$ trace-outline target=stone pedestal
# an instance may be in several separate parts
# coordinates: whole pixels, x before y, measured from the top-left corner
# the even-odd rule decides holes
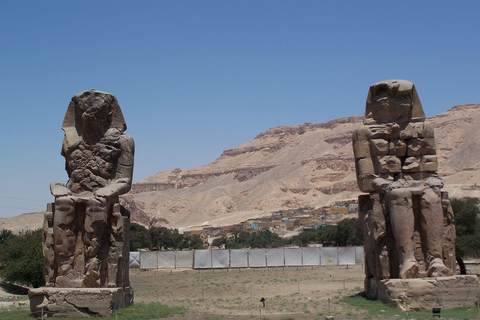
[[[43,310],[43,315],[49,317],[54,316],[58,317],[67,316],[104,316],[112,314],[115,310],[129,306],[133,303],[133,291],[132,287],[120,288],[57,288],[43,287],[29,290],[30,308],[33,315],[40,319]]]
[[[478,299],[479,282],[477,276],[473,275],[458,275],[449,277],[402,279],[392,279],[378,280],[374,278],[365,278],[365,291],[368,297],[374,299],[378,299],[387,304],[405,311],[412,310],[431,310],[435,307],[440,307],[443,309],[449,309],[463,307],[476,306]]]

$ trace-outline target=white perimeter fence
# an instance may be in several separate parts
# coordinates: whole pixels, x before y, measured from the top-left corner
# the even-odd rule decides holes
[[[206,269],[219,268],[279,267],[300,266],[341,265],[351,265],[364,262],[364,252],[363,247],[323,247],[321,248],[291,248],[257,249],[203,250],[181,251],[130,252],[130,267],[140,267],[141,269],[180,268]]]

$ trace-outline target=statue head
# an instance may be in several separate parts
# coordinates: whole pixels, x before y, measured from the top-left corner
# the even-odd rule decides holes
[[[375,124],[417,122],[423,122],[425,118],[424,112],[416,91],[414,84],[405,80],[389,80],[380,82],[374,84],[370,87],[366,103],[366,107],[364,119],[364,124],[368,125]]]
[[[87,91],[73,97],[76,107],[75,114],[77,125],[82,129],[82,133],[95,132],[99,131],[104,132],[109,128],[112,120],[112,106],[114,98],[113,95],[107,94],[103,94],[97,91]]]
[[[105,134],[105,132],[111,128],[115,128],[122,132],[126,130],[126,126],[121,109],[115,96],[109,93],[93,90],[77,93],[72,98],[66,113],[62,127],[68,136],[77,136],[88,140],[97,139]]]

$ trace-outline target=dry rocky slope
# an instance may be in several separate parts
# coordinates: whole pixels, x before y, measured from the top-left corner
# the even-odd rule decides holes
[[[147,226],[163,226],[185,230],[191,227],[229,225],[281,209],[325,206],[336,200],[356,198],[359,193],[356,183],[353,153],[351,142],[352,131],[362,122],[363,117],[352,116],[320,124],[306,123],[302,125],[277,127],[260,134],[251,141],[230,150],[225,150],[219,158],[210,164],[187,170],[176,169],[161,172],[134,184],[131,192],[122,197],[122,203],[132,212],[132,220]],[[480,196],[480,165],[480,104],[466,104],[456,106],[441,114],[426,119],[435,129],[439,165],[439,174],[444,177],[447,191],[453,196]],[[42,214],[26,214],[7,219],[4,228],[17,229],[29,225],[28,229],[41,227]]]
[[[225,150],[219,158],[212,163],[188,170],[175,169],[158,173],[135,184],[131,192],[122,198],[123,203],[132,213],[133,220],[148,226],[164,226],[181,229],[209,225],[215,226],[232,224],[280,209],[325,206],[336,200],[356,198],[359,193],[356,183],[354,161],[351,140],[352,131],[362,122],[363,117],[352,116],[320,124],[306,123],[302,125],[277,127],[260,134],[251,141],[230,150]],[[446,189],[454,196],[480,196],[480,189],[474,184],[480,180],[480,105],[476,104],[457,105],[440,115],[427,118],[435,130],[440,171],[446,182]]]

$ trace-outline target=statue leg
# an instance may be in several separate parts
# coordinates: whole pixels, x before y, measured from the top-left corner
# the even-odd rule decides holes
[[[100,250],[102,245],[102,241],[105,229],[107,225],[107,200],[103,198],[93,198],[88,200],[86,209],[84,229],[85,229],[84,241],[85,247],[85,272],[86,270],[84,287],[100,287],[102,282],[100,277],[101,261],[98,256]]]
[[[46,287],[55,287],[55,256],[54,245],[53,226],[54,208],[54,204],[50,203],[47,205],[47,209],[44,216],[43,235],[42,248],[44,260],[44,278]]]
[[[119,286],[117,282],[118,276],[118,272],[122,269],[120,264],[121,262],[123,247],[123,226],[123,218],[121,214],[120,208],[120,204],[117,203],[113,205],[112,215],[110,217],[110,236],[108,258],[107,257],[108,267],[108,278],[107,287],[117,287]]]
[[[58,197],[55,202],[55,214],[53,217],[53,227],[54,249],[58,265],[56,282],[56,286],[61,287],[72,286],[72,282],[76,276],[73,273],[73,265],[76,239],[74,229],[75,207],[75,203],[73,199],[69,197]]]
[[[412,196],[410,191],[400,188],[389,191],[387,195],[387,204],[389,211],[392,230],[396,245],[400,265],[399,278],[415,278],[418,274],[418,266],[414,254],[414,243],[413,241],[415,222],[412,203]]]
[[[426,241],[426,249],[428,268],[428,275],[432,277],[447,276],[453,275],[453,271],[445,266],[442,258],[443,254],[443,223],[444,225],[443,209],[441,201],[441,196],[432,189],[428,187],[422,196],[421,201],[421,215],[420,224],[421,230],[425,237]]]

